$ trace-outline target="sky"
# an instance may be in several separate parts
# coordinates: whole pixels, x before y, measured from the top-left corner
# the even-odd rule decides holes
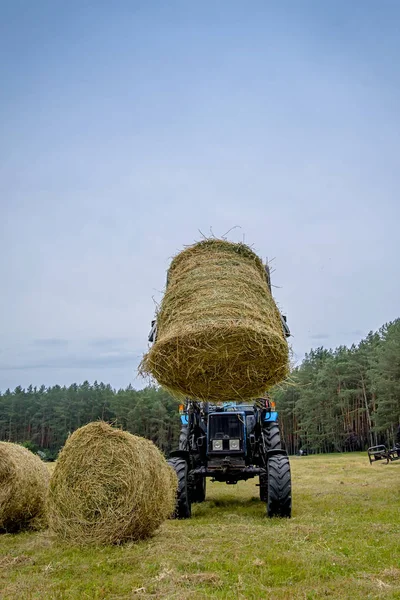
[[[312,347],[350,345],[399,315],[400,53],[400,4],[397,0],[313,1],[309,0],[257,1],[121,1],[3,0],[0,4],[0,366],[0,389],[99,380],[117,387],[146,385],[135,372],[145,350],[155,303],[161,300],[169,261],[185,246],[209,234],[247,243],[262,257],[272,260],[274,296],[291,329],[294,358],[298,362]]]

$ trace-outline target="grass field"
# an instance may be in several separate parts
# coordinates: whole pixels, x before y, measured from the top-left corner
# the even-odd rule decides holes
[[[79,549],[58,543],[46,532],[38,533],[7,534],[0,537],[0,597],[7,599],[144,599],[283,599],[387,599],[400,598],[400,463],[369,465],[366,454],[299,457],[291,459],[293,482],[293,516],[292,520],[266,519],[265,505],[260,502],[255,480],[233,486],[208,482],[207,501],[194,507],[192,520],[185,521],[169,521],[148,541],[123,546]]]

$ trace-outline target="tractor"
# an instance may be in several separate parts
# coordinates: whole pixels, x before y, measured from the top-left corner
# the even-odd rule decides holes
[[[247,480],[258,476],[260,500],[266,503],[268,517],[291,517],[291,479],[289,459],[281,440],[278,417],[274,403],[266,393],[263,398],[257,398],[247,403],[234,401],[218,404],[188,398],[185,403],[180,405],[181,429],[178,449],[170,453],[168,462],[177,474],[178,484],[175,518],[186,519],[191,517],[191,507],[193,503],[202,503],[206,497],[206,478],[231,485],[235,484],[240,480]],[[157,334],[157,325],[154,319],[149,336],[149,342],[155,342]],[[291,336],[285,317],[281,316],[283,332],[286,337]],[[271,291],[269,266],[265,266],[268,286]]]

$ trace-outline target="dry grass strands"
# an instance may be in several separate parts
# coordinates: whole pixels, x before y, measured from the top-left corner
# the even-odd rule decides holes
[[[158,336],[156,342],[142,361],[140,368],[141,374],[151,374],[162,385],[175,394],[201,399],[221,401],[256,397],[275,384],[283,380],[288,373],[288,347],[283,331],[278,309],[267,286],[266,274],[262,261],[248,246],[211,238],[191,246],[175,257],[168,272],[168,285],[157,318]]]
[[[75,431],[67,441],[61,452],[51,479],[48,506],[50,528],[62,539],[79,544],[109,544],[145,538],[152,534],[174,511],[177,485],[177,479],[161,453],[152,442],[114,428],[103,422],[93,422]]]
[[[25,448],[17,444],[6,442],[0,442],[0,531],[15,532],[24,529],[39,529],[47,525],[45,508],[50,476],[47,468],[40,458]]]

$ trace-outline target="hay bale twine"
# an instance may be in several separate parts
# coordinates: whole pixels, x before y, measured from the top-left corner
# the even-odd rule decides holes
[[[0,442],[0,531],[14,532],[24,529],[39,529],[47,525],[45,506],[50,476],[48,469],[38,456],[22,446],[8,442]]]
[[[75,431],[67,441],[61,452],[51,479],[48,504],[50,528],[59,538],[80,544],[110,544],[146,538],[154,532],[164,520],[171,516],[175,508],[177,479],[161,453],[151,441],[114,428],[104,422],[93,422]]]
[[[215,239],[210,239],[190,246],[174,258],[168,271],[167,288],[157,316],[157,340],[141,363],[140,370],[142,374],[151,375],[162,385],[174,394],[219,401],[254,398],[285,378],[288,373],[288,346],[284,335],[279,312],[267,285],[265,268],[261,260],[248,246]]]

